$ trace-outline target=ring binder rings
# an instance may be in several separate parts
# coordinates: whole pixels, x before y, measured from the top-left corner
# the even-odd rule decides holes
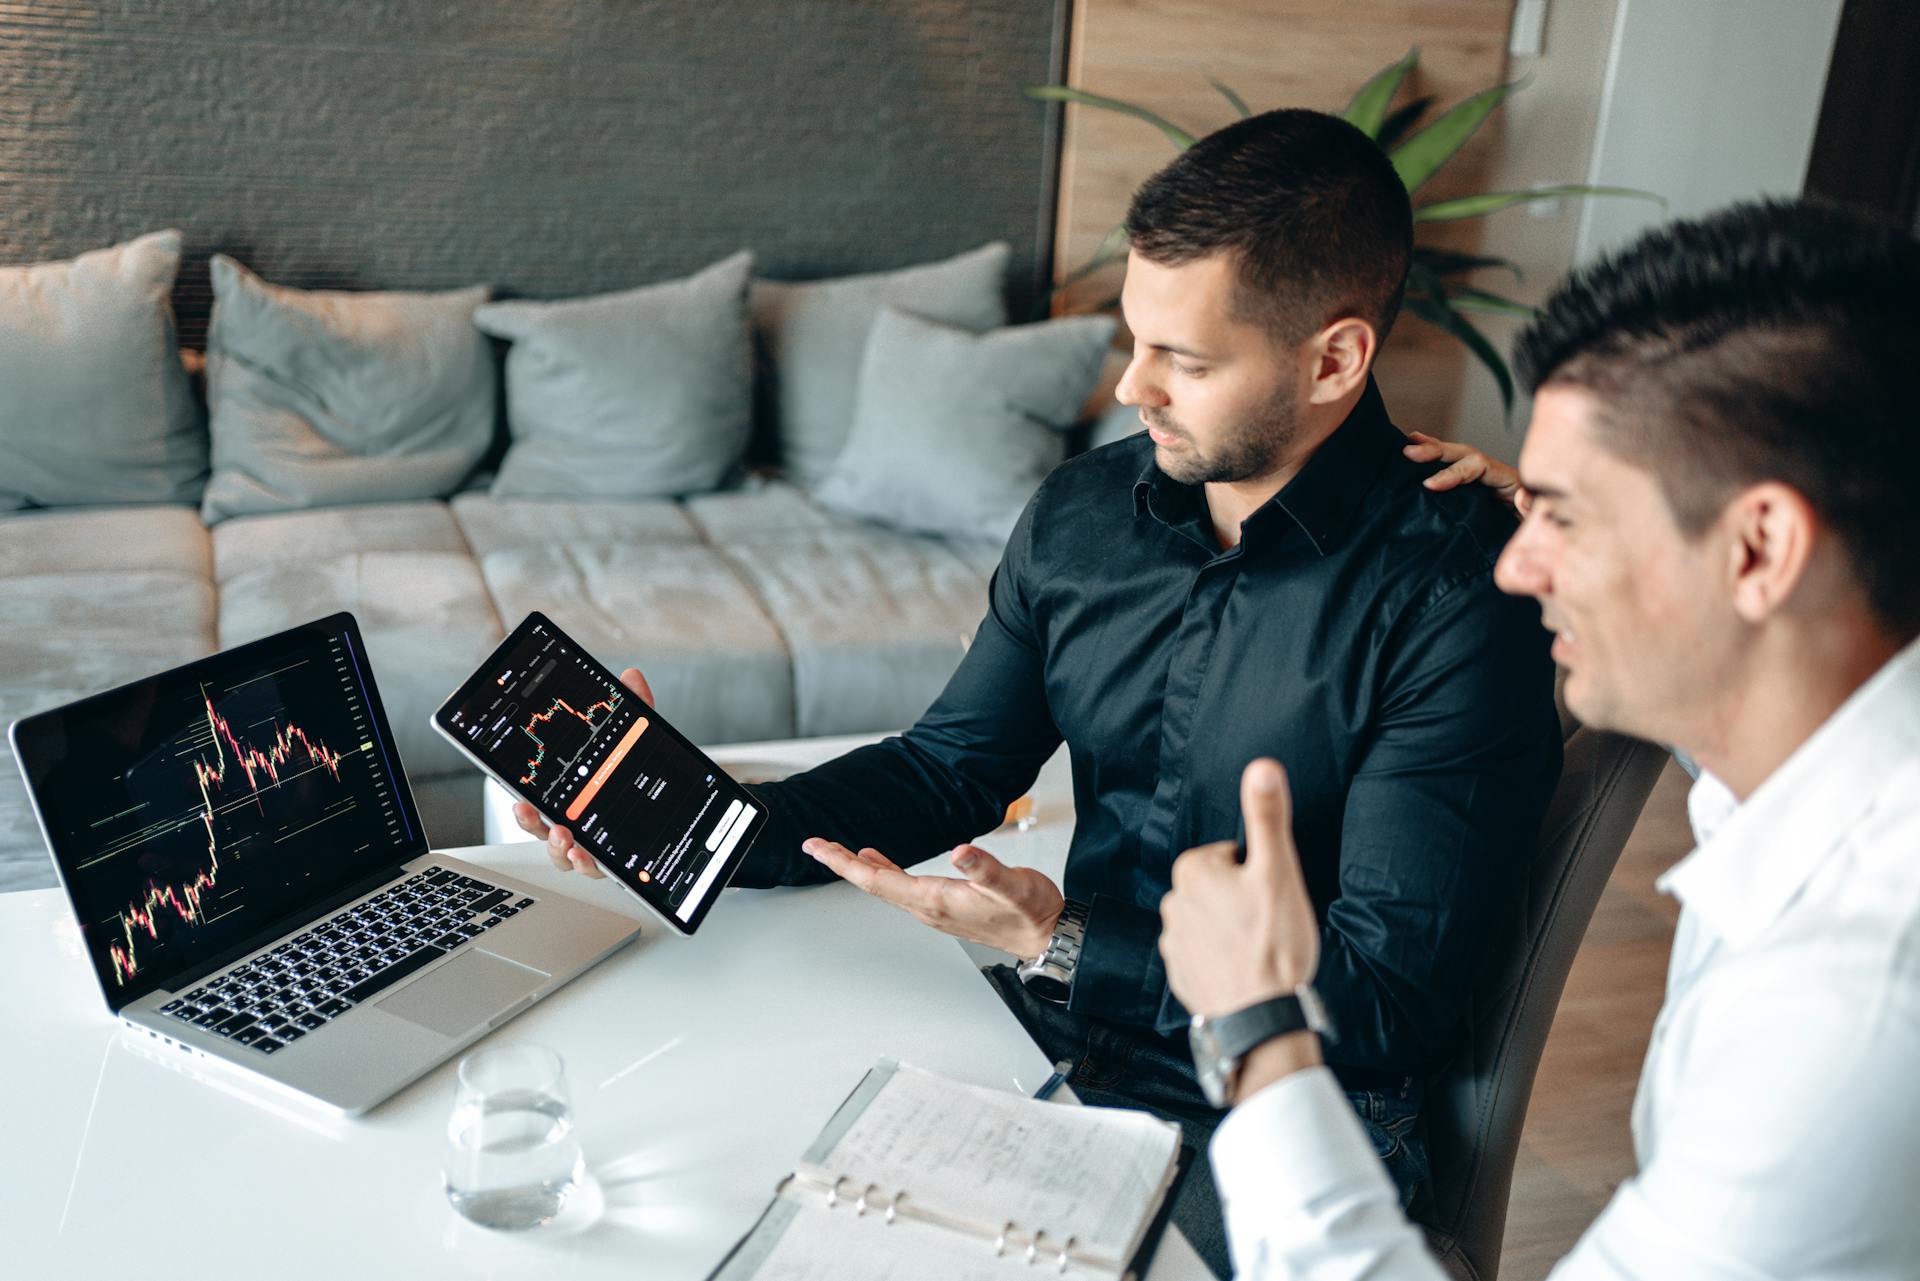
[[[1165,1222],[1169,1192],[1186,1163],[1177,1128],[1138,1111],[1063,1107],[961,1083],[884,1059],[862,1079],[779,1186],[765,1213],[714,1271],[710,1281],[735,1281],[807,1273],[854,1281],[897,1274],[907,1260],[916,1276],[975,1278],[1034,1269],[1115,1281],[1134,1275]]]

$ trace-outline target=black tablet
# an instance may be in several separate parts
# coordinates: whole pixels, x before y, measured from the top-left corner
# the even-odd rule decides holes
[[[663,922],[685,936],[695,932],[766,822],[765,810],[751,795],[544,615],[536,611],[523,620],[490,657],[431,717],[434,728],[516,796],[531,803],[550,823],[564,824],[609,874]]]

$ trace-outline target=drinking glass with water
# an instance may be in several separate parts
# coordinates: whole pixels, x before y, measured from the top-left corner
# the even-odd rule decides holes
[[[508,1045],[480,1050],[460,1063],[458,1093],[449,1123],[444,1175],[448,1200],[462,1216],[485,1228],[512,1230],[531,1228],[552,1222],[583,1177],[582,1155],[575,1139],[563,1063],[556,1052],[537,1045]]]

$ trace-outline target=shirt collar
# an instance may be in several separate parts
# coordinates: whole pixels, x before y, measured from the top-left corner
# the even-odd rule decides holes
[[[1874,674],[1741,804],[1723,782],[1704,771],[1688,796],[1689,817],[1698,847],[1659,879],[1658,886],[1701,915],[1714,933],[1735,948],[1749,942],[1776,920],[1846,836],[1894,770],[1920,751],[1920,642],[1916,640]]]
[[[1297,526],[1320,555],[1326,555],[1387,460],[1399,457],[1406,438],[1391,423],[1376,384],[1370,376],[1364,393],[1341,425],[1313,453],[1298,473],[1266,504],[1249,516],[1243,526],[1243,539],[1262,540],[1273,536],[1275,524]],[[1176,529],[1206,515],[1202,486],[1173,481],[1150,459],[1132,488],[1136,515],[1147,513]]]

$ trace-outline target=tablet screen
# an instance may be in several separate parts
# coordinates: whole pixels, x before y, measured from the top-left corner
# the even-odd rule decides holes
[[[522,623],[473,678],[436,714],[437,721],[506,784],[555,822],[564,823],[604,867],[689,934],[761,825],[764,818],[753,797],[543,616],[535,613]]]

